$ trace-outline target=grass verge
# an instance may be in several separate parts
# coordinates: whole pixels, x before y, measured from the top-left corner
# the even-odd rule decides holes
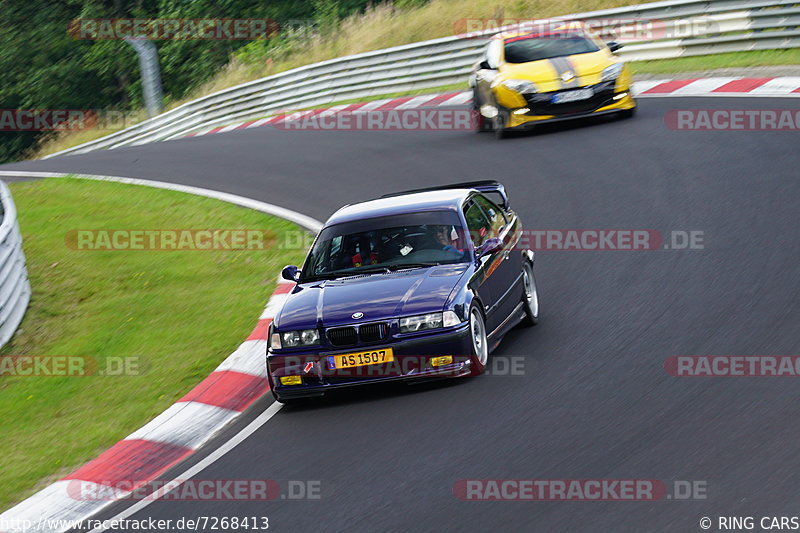
[[[724,53],[719,54],[646,61],[630,62],[634,74],[656,74],[660,73],[669,74],[689,72],[708,71],[725,68],[745,68],[769,66],[800,65],[800,49],[787,49],[783,50],[766,50]]]
[[[274,248],[262,250],[102,251],[75,250],[64,244],[69,229],[248,229],[272,232],[280,244],[288,232],[300,231],[295,224],[220,201],[140,186],[75,179],[49,179],[10,184],[17,207],[33,295],[21,328],[0,355],[89,356],[97,359],[101,369],[108,357],[136,358],[140,369],[132,375],[69,377],[0,377],[0,431],[3,436],[0,457],[4,483],[0,489],[0,509],[5,509],[86,462],[157,415],[203,379],[247,337],[272,291],[280,268],[287,263],[299,264],[305,251]]]

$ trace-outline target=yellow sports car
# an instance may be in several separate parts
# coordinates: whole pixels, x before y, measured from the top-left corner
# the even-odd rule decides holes
[[[634,116],[636,103],[630,91],[632,79],[629,67],[613,54],[622,46],[614,42],[606,43],[589,33],[579,24],[573,24],[548,31],[500,33],[491,39],[469,78],[473,93],[473,106],[477,115],[477,128],[486,131],[493,130],[500,139],[508,131],[525,129],[546,122],[613,113],[626,117]]]

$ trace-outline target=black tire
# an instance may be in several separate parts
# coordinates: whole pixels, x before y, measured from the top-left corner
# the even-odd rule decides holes
[[[484,373],[488,362],[489,353],[488,348],[488,340],[484,318],[480,308],[474,304],[470,307],[469,320],[469,328],[471,341],[470,358],[470,376],[477,376]],[[476,343],[476,332],[480,338],[480,344]]]
[[[525,312],[525,318],[521,321],[521,325],[527,327],[535,326],[538,322],[539,309],[538,296],[538,291],[536,285],[532,264],[527,261],[523,261],[523,291],[522,298],[523,308]]]
[[[498,110],[498,114],[494,117],[492,127],[496,139],[501,140],[507,138],[509,134],[508,130],[504,127],[507,122],[507,119],[505,114],[502,110]]]
[[[638,106],[637,106],[630,109],[620,111],[618,115],[621,119],[628,119],[634,117],[638,108]]]
[[[487,120],[480,112],[480,100],[478,96],[477,91],[473,89],[472,108],[474,124],[474,132],[481,133],[491,131],[491,124]]]

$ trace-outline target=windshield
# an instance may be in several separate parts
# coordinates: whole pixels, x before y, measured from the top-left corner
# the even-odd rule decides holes
[[[469,252],[465,250],[464,231],[456,212],[444,210],[412,213],[367,219],[329,226],[323,229],[312,248],[302,271],[300,283],[319,279],[328,279],[365,273],[463,262],[469,259]]]
[[[570,55],[595,52],[599,50],[598,46],[590,39],[580,34],[558,34],[548,35],[536,34],[506,39],[504,49],[505,61],[509,63],[522,63]]]

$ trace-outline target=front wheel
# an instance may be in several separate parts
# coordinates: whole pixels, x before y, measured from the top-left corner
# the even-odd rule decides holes
[[[507,119],[505,114],[502,110],[498,110],[497,114],[493,120],[493,127],[492,127],[496,139],[503,139],[508,137],[508,130],[506,130]]]
[[[618,115],[620,118],[625,119],[632,118],[636,113],[638,106],[636,106],[630,109],[620,111]]]
[[[471,339],[471,345],[470,364],[471,370],[470,375],[475,376],[482,374],[485,371],[488,359],[488,342],[485,325],[482,313],[477,306],[473,305],[470,311],[469,318],[469,331]]]
[[[525,313],[525,317],[521,323],[525,326],[535,326],[538,322],[539,307],[538,294],[533,271],[532,265],[526,261],[523,263],[523,278],[524,290],[522,298],[523,306]]]

